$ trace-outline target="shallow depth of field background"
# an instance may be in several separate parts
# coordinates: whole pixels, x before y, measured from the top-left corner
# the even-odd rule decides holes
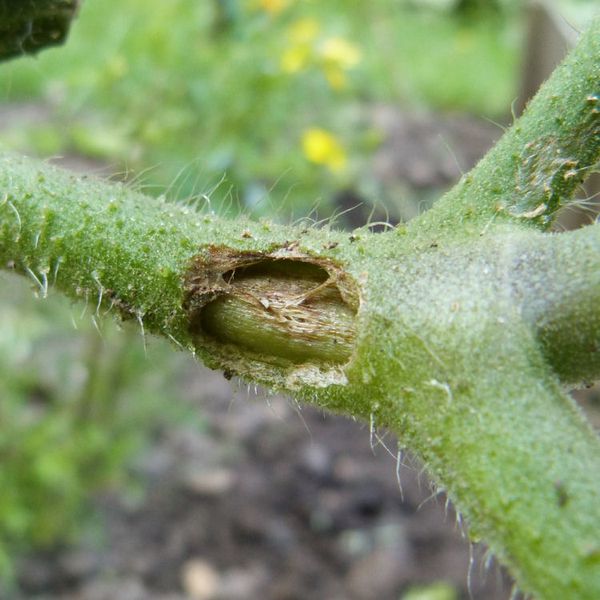
[[[402,466],[405,500],[402,504],[395,477],[395,440],[381,432],[373,445],[367,426],[324,415],[211,374],[163,341],[143,338],[138,328],[116,324],[93,303],[72,304],[59,297],[36,298],[36,282],[0,273],[0,598],[211,598],[455,600],[467,596],[468,546],[453,529],[453,512],[444,526],[443,503],[423,502],[430,493],[424,478],[420,492],[418,465]],[[225,216],[247,213],[258,219],[350,228],[370,222],[375,230],[411,217],[426,208],[500,136],[519,92],[526,36],[525,1],[488,2],[441,0],[171,0],[85,0],[66,46],[0,65],[0,146],[7,149],[40,157],[81,172],[128,182],[132,187]],[[486,583],[476,573],[473,598],[505,597],[510,586],[499,573]],[[559,9],[583,21],[594,0],[571,0]]]

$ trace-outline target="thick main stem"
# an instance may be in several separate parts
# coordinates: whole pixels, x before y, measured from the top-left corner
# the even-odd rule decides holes
[[[597,569],[600,516],[597,503],[600,444],[562,392],[545,358],[540,333],[581,327],[581,308],[597,324],[599,310],[596,302],[577,303],[577,297],[597,295],[596,226],[577,234],[551,235],[511,227],[473,240],[467,235],[461,240],[435,239],[427,245],[402,229],[385,234],[346,234],[279,227],[266,223],[226,222],[166,202],[154,202],[121,186],[79,179],[62,171],[23,159],[4,157],[0,166],[0,265],[26,274],[42,296],[53,283],[72,296],[82,298],[99,314],[109,309],[198,352],[210,364],[281,389],[331,409],[367,418],[398,431],[400,440],[419,455],[465,515],[475,538],[482,536],[517,575],[524,589],[548,599],[569,597],[574,591],[595,600],[600,593]],[[340,331],[335,315],[340,306],[348,329],[355,328],[342,355],[319,350],[316,355],[278,350],[277,344],[259,347],[231,340],[198,338],[196,327],[198,315],[223,293],[258,299],[261,309],[252,316],[260,329],[262,301],[289,288],[263,290],[266,280],[286,261],[291,261],[295,301],[333,279],[339,292],[316,294],[314,307],[334,311],[331,331]],[[575,323],[561,301],[551,302],[559,329],[544,325],[545,305],[534,300],[543,285],[545,299],[568,298],[579,307]],[[571,250],[576,294],[568,294],[569,278],[553,276],[553,256],[560,271]],[[246,285],[258,275],[260,291]]]
[[[137,320],[147,331],[162,334],[191,349],[196,348],[196,331],[191,325],[197,306],[189,307],[187,281],[199,264],[207,268],[208,276],[216,271],[216,264],[225,265],[219,275],[222,293],[227,283],[222,277],[238,263],[232,257],[232,249],[246,264],[249,257],[269,256],[278,250],[277,259],[287,259],[311,266],[311,252],[318,256],[335,255],[336,246],[347,236],[327,231],[304,231],[288,227],[276,227],[267,222],[225,221],[173,203],[155,201],[120,185],[112,185],[91,179],[83,180],[58,169],[22,158],[0,157],[0,267],[15,270],[29,277],[39,293],[45,295],[50,285],[54,285],[72,297],[82,299],[100,311],[111,309],[126,319]],[[313,266],[326,278],[328,269],[336,269],[332,262],[321,261],[324,267]],[[307,249],[301,256],[294,250],[300,237]],[[343,310],[337,315],[344,320]],[[214,291],[208,301],[215,299]]]
[[[371,422],[394,428],[402,444],[416,452],[465,517],[473,539],[487,541],[492,551],[510,566],[523,590],[543,599],[583,598],[592,600],[600,596],[600,479],[600,442],[562,388],[539,337],[545,326],[527,312],[542,283],[552,311],[554,298],[569,298],[567,277],[550,280],[552,243],[561,237],[510,230],[470,245],[466,241],[438,244],[420,257],[401,251],[362,268],[368,274],[364,303],[372,308],[360,334],[358,355],[347,376],[353,385],[329,399],[330,405],[340,410],[350,402],[344,394],[352,394],[354,410],[370,411]],[[575,255],[573,269],[588,273],[585,294],[597,294],[598,261]],[[568,331],[571,312],[566,310],[561,328]],[[523,271],[523,261],[532,260],[529,274]],[[598,313],[598,303],[587,315]]]

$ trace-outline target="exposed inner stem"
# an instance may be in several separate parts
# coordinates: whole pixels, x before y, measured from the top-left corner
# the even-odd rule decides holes
[[[226,292],[203,308],[199,317],[199,325],[203,333],[221,342],[233,344],[254,353],[299,363],[310,361],[340,364],[349,361],[355,336],[355,311],[344,301],[335,281],[325,270],[313,264],[290,260],[262,260],[255,264],[232,270],[222,275],[226,286]]]

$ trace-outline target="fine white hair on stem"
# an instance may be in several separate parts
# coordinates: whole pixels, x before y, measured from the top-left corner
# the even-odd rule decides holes
[[[506,133],[508,129],[506,126],[488,117],[483,116],[483,119],[493,125],[497,127],[504,133]],[[517,99],[514,99],[511,104],[511,113],[514,108],[514,104]],[[515,119],[514,112],[513,114],[513,120]]]
[[[79,317],[79,321],[83,319],[87,311],[89,300],[89,294],[87,290],[85,292],[85,301],[83,307],[83,308]]]
[[[467,572],[467,589],[468,595],[470,600],[473,600],[473,572],[475,561],[474,550],[474,546],[473,542],[469,541],[469,560]]]
[[[147,358],[147,347],[145,330],[143,321],[143,317],[142,313],[138,312],[136,314],[136,318],[140,327],[140,331],[142,339],[143,344],[144,354]]]
[[[452,404],[453,400],[453,396],[452,391],[450,385],[446,382],[440,382],[436,379],[432,379],[426,383],[428,386],[442,391],[446,394],[447,398],[448,404]]]
[[[292,184],[287,190],[281,199],[281,202],[276,205],[273,204],[271,198],[272,194],[286,176],[292,171],[292,167],[288,167],[278,176],[274,180],[269,187],[263,188],[264,192],[255,198],[250,202],[244,202],[244,206],[251,212],[261,209],[267,213],[274,214],[279,206],[280,205],[285,206],[291,192],[298,184]]]
[[[494,564],[494,555],[490,548],[487,548],[484,554],[483,561],[484,572],[487,573],[489,572]]]
[[[449,508],[450,508],[450,499],[447,495],[446,498],[444,505],[444,517],[445,521],[447,521]]]
[[[375,448],[378,444],[379,445],[384,448],[384,449],[392,459],[396,460],[396,454],[391,451],[389,447],[385,444],[385,438],[387,434],[387,432],[384,433],[382,437],[376,430],[374,434],[376,441]]]
[[[496,210],[480,232],[479,234],[481,238],[482,237],[486,234],[490,227],[493,223],[498,215],[501,211],[500,210]]]
[[[374,455],[375,452],[374,446],[375,424],[375,418],[374,413],[370,412],[369,423],[369,434],[370,448]]]
[[[30,268],[26,266],[25,269],[27,273],[39,288],[42,299],[47,297],[47,277],[45,280],[45,285],[38,277]]]
[[[296,399],[292,399],[292,407],[299,418],[308,434],[310,439],[312,440],[312,433],[308,424],[301,411],[301,405]]]
[[[185,350],[185,348],[172,334],[168,333],[167,332],[167,337],[177,345],[181,350]]]
[[[99,279],[97,274],[93,272],[92,278],[98,287],[98,295],[95,313],[95,316],[98,318],[103,298],[104,288]]]
[[[211,198],[217,191],[227,180],[226,174],[223,174],[220,179],[207,190],[197,194],[194,192],[187,202],[195,202],[195,208],[198,212],[198,203],[202,203],[200,210],[206,208],[209,214],[214,214],[213,208],[211,202]],[[194,183],[194,187],[199,186],[199,175]]]
[[[521,593],[516,583],[514,583],[511,589],[511,592],[509,600],[518,600],[520,596],[521,598]]]
[[[102,315],[104,317],[108,315],[112,310],[114,307],[116,303],[115,303],[114,299],[111,299],[108,307],[104,312]]]
[[[401,481],[401,474],[400,474],[402,463],[402,457],[403,451],[399,444],[396,457],[396,478],[400,494],[401,500],[404,503],[404,496],[403,489]]]
[[[97,315],[91,315],[91,321],[99,336],[102,338],[104,337],[98,322]]]
[[[515,105],[516,107],[517,102],[519,102],[519,98],[518,97],[514,97],[511,103],[510,108],[511,117],[512,119],[512,123],[513,123],[519,118],[516,114]]]
[[[438,487],[434,485],[432,491],[425,499],[421,501],[417,508],[417,510],[419,510],[426,504],[431,500],[435,499],[445,492],[445,489],[441,487]]]
[[[462,537],[465,538],[464,524],[463,521],[462,514],[458,511],[457,510],[455,520],[455,524]]]
[[[15,240],[19,240],[21,232],[22,227],[22,223],[21,218],[19,212],[12,202],[7,199],[6,203],[11,209],[15,215],[17,220],[18,229],[17,234]]]
[[[129,178],[130,169],[127,166],[123,174],[128,186],[135,190],[143,191],[145,185],[142,179],[151,172],[159,167],[159,165],[155,164],[142,169],[137,173],[133,177]]]
[[[62,256],[58,256],[60,257],[57,257],[53,271],[53,280],[52,285],[56,285],[57,277],[59,269],[63,259]]]
[[[48,294],[48,290],[49,286],[48,282],[47,271],[45,270],[40,270],[40,273],[42,281],[43,286],[42,293],[42,298],[47,298]]]
[[[443,134],[440,133],[439,136],[448,153],[454,162],[458,171],[458,173],[462,178],[465,174],[465,172],[461,165],[455,150],[452,147],[450,143]]]

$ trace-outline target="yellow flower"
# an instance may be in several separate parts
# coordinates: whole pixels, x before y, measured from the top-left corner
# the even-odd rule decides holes
[[[337,139],[332,134],[325,130],[317,128],[310,128],[303,133],[302,140],[302,146],[305,157],[310,161],[314,163],[324,165],[333,172],[340,172],[346,166],[347,160],[347,156],[343,147]]]
[[[336,66],[324,65],[324,73],[327,80],[329,84],[333,89],[338,90],[344,89],[347,83],[347,78],[343,70]]]
[[[108,74],[111,79],[118,80],[124,77],[128,73],[129,69],[129,65],[126,58],[121,54],[117,54],[108,62],[106,66],[106,70]]]
[[[337,89],[341,89],[346,86],[347,79],[344,72],[354,67],[359,63],[362,57],[360,50],[355,46],[346,40],[340,37],[332,37],[323,41],[318,48],[318,58],[326,78],[332,88]]]
[[[358,64],[362,57],[360,49],[343,38],[339,37],[332,37],[323,41],[319,49],[319,53],[325,64],[334,65],[342,69],[348,69],[352,68]]]
[[[274,15],[281,13],[289,4],[289,0],[258,0],[258,7],[264,11]]]
[[[280,63],[283,71],[290,74],[298,72],[308,67],[313,59],[313,49],[311,43],[318,34],[319,30],[319,23],[313,19],[300,19],[293,24],[288,30],[288,37],[291,43],[287,49],[283,52]]]
[[[305,18],[296,21],[288,30],[288,34],[291,42],[295,44],[310,44],[319,33],[320,26],[317,20],[309,18]]]
[[[285,50],[281,58],[281,67],[283,71],[290,74],[299,72],[307,66],[310,61],[310,54],[311,56],[310,48],[306,46],[293,46]]]
[[[296,21],[288,30],[289,46],[283,51],[280,61],[282,71],[291,74],[313,67],[320,69],[332,88],[338,90],[344,88],[347,82],[346,71],[357,65],[362,57],[360,49],[341,37],[335,36],[324,39],[319,39],[320,23],[314,19],[307,18]]]

